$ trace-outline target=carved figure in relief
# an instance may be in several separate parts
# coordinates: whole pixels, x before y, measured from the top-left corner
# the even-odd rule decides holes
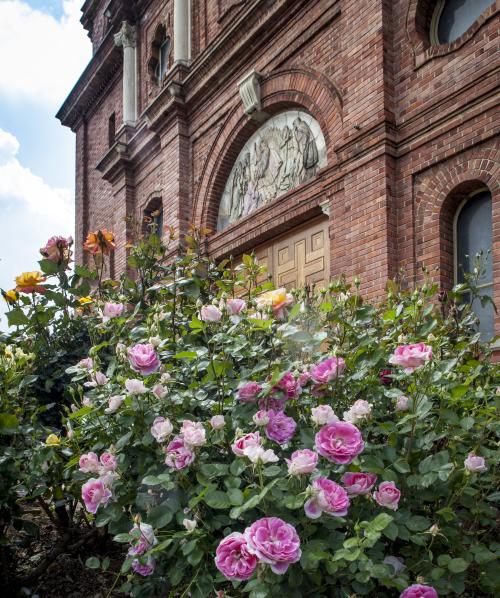
[[[279,149],[283,160],[283,166],[279,186],[280,191],[285,191],[292,187],[294,181],[293,180],[294,162],[293,158],[296,152],[296,146],[292,132],[289,126],[285,125],[282,131]]]
[[[297,142],[298,153],[296,157],[295,174],[296,184],[300,184],[309,178],[315,173],[319,158],[318,149],[311,130],[307,123],[298,116],[293,122],[294,136]]]
[[[229,209],[230,217],[229,215],[230,221],[238,220],[244,214],[244,200],[247,190],[250,178],[250,153],[247,152],[242,160],[238,161],[235,168],[232,183],[230,211]]]

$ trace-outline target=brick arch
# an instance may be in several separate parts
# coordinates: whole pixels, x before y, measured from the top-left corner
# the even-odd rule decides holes
[[[482,186],[487,187],[492,194],[493,254],[493,263],[498,265],[495,279],[498,289],[495,293],[498,302],[500,298],[500,150],[494,147],[485,147],[469,150],[464,154],[433,168],[431,172],[418,181],[415,191],[416,216],[415,225],[415,252],[416,262],[438,272],[434,276],[442,288],[452,287],[454,272],[453,224],[456,211],[463,200],[472,192]]]
[[[342,102],[340,93],[335,85],[326,77],[320,73],[311,69],[291,68],[273,73],[263,78],[261,85],[261,96],[262,110],[271,116],[288,109],[301,109],[307,111],[318,121],[325,139],[327,154],[327,162],[329,166],[336,162],[335,146],[340,140],[342,125]],[[235,161],[247,140],[263,123],[254,121],[245,114],[242,104],[238,97],[220,130],[209,152],[203,167],[201,177],[194,196],[192,221],[199,227],[204,226],[215,231],[219,203],[225,185]]]

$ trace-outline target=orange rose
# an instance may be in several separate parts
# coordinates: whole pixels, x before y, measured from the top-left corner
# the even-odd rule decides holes
[[[25,272],[20,275],[16,277],[16,291],[26,293],[35,293],[33,292],[43,293],[45,292],[45,288],[39,284],[46,280],[42,272],[36,271],[30,272]]]
[[[113,233],[105,229],[104,229],[89,233],[83,247],[87,251],[93,254],[101,253],[104,255],[109,255],[110,251],[115,249],[115,238]]]

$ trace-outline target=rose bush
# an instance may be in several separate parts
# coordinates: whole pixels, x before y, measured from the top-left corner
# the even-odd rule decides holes
[[[251,596],[398,596],[495,595],[499,590],[495,528],[498,498],[498,371],[476,331],[473,312],[459,300],[465,286],[449,293],[446,306],[433,304],[437,289],[427,282],[422,289],[407,292],[390,282],[387,299],[373,306],[362,301],[357,287],[341,279],[317,293],[274,291],[269,283],[262,283],[262,269],[247,255],[239,267],[212,263],[200,255],[195,237],[188,239],[188,252],[166,265],[157,239],[132,250],[130,265],[138,270],[138,277],[107,285],[102,275],[102,260],[113,250],[114,238],[107,230],[86,240],[88,252],[101,257],[89,279],[94,282],[90,303],[84,308],[63,304],[70,317],[84,321],[93,345],[67,370],[73,378],[72,401],[64,416],[64,432],[57,445],[44,447],[49,462],[61,459],[60,486],[68,501],[78,500],[89,524],[107,530],[124,548],[123,565],[116,582],[122,592],[134,596]],[[20,316],[33,307],[17,304],[20,346],[38,329]]]

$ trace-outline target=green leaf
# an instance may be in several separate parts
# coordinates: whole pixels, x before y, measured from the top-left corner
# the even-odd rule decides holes
[[[217,509],[225,509],[232,505],[228,495],[224,492],[219,490],[214,490],[207,493],[204,498],[205,503],[212,508]]]
[[[158,485],[162,482],[161,481],[157,476],[149,475],[144,478],[143,477],[142,484],[150,486]]]
[[[47,259],[43,259],[38,262],[40,266],[41,271],[45,274],[51,275],[56,274],[59,270],[59,265],[55,262],[51,260]]]
[[[88,568],[93,569],[99,569],[100,567],[100,562],[99,558],[95,557],[91,557],[87,558],[85,563]]]
[[[453,573],[460,573],[464,571],[468,568],[469,564],[469,563],[462,558],[454,558],[449,561],[448,565],[448,569]]]
[[[30,319],[25,315],[21,308],[17,308],[11,310],[6,313],[9,326],[22,325],[26,325],[30,323]]]
[[[19,422],[16,416],[12,414],[4,413],[0,413],[0,434],[6,435],[10,435],[15,434],[19,427]]]
[[[426,518],[422,516],[413,516],[403,522],[410,531],[419,532],[424,531],[429,529],[432,523]]]
[[[125,447],[129,441],[133,434],[133,431],[129,431],[117,441],[115,447],[119,450]]]
[[[173,518],[173,512],[166,504],[162,504],[152,508],[148,516],[148,523],[156,528],[162,528],[169,524]]]
[[[238,488],[231,488],[227,491],[227,495],[229,498],[231,505],[235,506],[239,506],[243,504],[244,498],[243,492]]]

